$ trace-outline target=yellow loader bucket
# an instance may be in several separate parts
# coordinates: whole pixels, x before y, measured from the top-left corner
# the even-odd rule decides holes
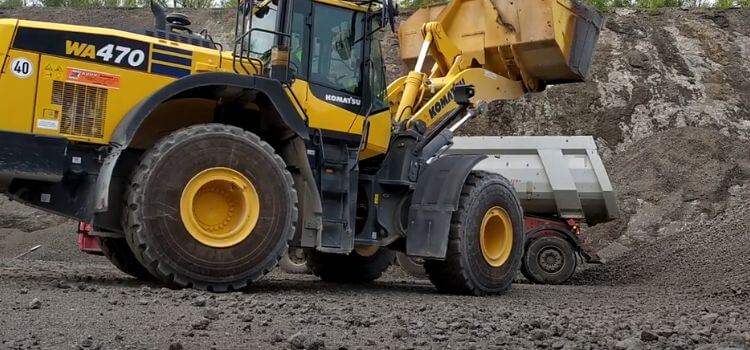
[[[478,65],[512,80],[537,80],[545,84],[577,82],[585,80],[592,62],[594,50],[603,21],[602,16],[591,7],[576,0],[455,0],[448,4],[420,9],[400,25],[399,32],[401,57],[409,66],[416,62],[423,39],[422,27],[425,22],[439,21],[453,43],[460,49],[463,60],[472,60],[472,66]]]

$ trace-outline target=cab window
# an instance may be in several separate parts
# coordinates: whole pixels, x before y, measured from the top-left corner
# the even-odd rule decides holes
[[[363,44],[364,14],[359,12],[318,3],[313,4],[314,20],[312,31],[311,56],[311,61],[309,74],[311,82],[354,95],[361,95],[362,80]]]
[[[309,39],[309,33],[307,30],[306,19],[309,14],[309,4],[307,4],[307,8],[304,7],[304,3],[301,1],[295,1],[295,6],[292,14],[291,27],[291,40],[290,63],[291,68],[295,75],[306,80],[307,78],[307,66],[303,60],[303,56],[305,56],[306,45]]]
[[[384,65],[380,43],[376,36],[370,42],[370,70],[369,68],[370,80],[371,96],[372,112],[377,112],[385,109],[389,107],[386,94],[387,86],[384,68]]]
[[[248,36],[249,42],[247,44],[249,56],[260,60],[266,63],[270,60],[271,49],[275,45],[277,36],[271,33],[259,31],[254,31]],[[277,22],[278,10],[276,5],[270,4],[248,18],[252,18],[251,28],[257,28],[271,31],[275,31]]]

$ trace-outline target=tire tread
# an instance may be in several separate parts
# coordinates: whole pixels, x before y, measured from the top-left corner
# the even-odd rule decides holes
[[[241,289],[258,280],[269,271],[278,264],[281,255],[254,274],[245,279],[226,283],[217,283],[205,284],[187,277],[179,275],[165,264],[161,263],[150,253],[142,223],[138,223],[140,206],[137,204],[143,201],[145,184],[159,159],[181,140],[187,139],[203,133],[222,133],[243,138],[261,146],[262,150],[272,156],[275,164],[282,172],[292,199],[292,223],[282,253],[288,249],[288,243],[295,231],[298,213],[296,191],[293,186],[293,179],[283,160],[275,151],[272,146],[253,133],[231,125],[213,124],[196,125],[181,129],[160,140],[143,155],[140,163],[132,175],[128,185],[126,212],[123,216],[123,225],[126,229],[126,238],[136,257],[148,271],[160,280],[168,284],[184,288],[194,288],[218,292],[232,291]]]

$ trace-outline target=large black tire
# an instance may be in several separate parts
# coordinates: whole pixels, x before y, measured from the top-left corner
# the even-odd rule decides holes
[[[572,245],[565,238],[555,235],[546,235],[530,242],[527,246],[524,256],[521,271],[524,276],[531,282],[539,284],[561,284],[567,281],[574,273],[576,268],[577,262],[575,251]]]
[[[213,291],[224,291],[240,289],[261,278],[277,265],[280,258],[286,251],[297,221],[297,196],[293,186],[293,180],[282,158],[277,155],[272,147],[254,134],[236,127],[218,124],[206,124],[193,126],[179,130],[162,139],[144,154],[131,179],[123,225],[128,243],[139,261],[156,277],[167,284]],[[188,222],[181,213],[181,201],[194,179],[205,173],[206,169],[223,169],[249,181],[252,186],[235,187],[223,192],[207,189],[213,196],[216,192],[229,208],[234,208],[235,202],[229,202],[227,191],[242,191],[252,187],[257,195],[257,216],[252,229],[240,231],[250,234],[235,244],[222,246],[203,243],[187,229]],[[233,209],[228,209],[228,218],[232,216]],[[198,216],[196,206],[191,213]]]
[[[385,248],[380,248],[373,254],[368,256],[364,256],[354,251],[347,255],[339,254],[324,253],[314,250],[309,251],[307,255],[307,264],[313,274],[325,281],[329,282],[350,283],[365,283],[373,281],[379,278],[393,262],[395,257],[393,251]]]
[[[462,189],[458,209],[452,216],[446,260],[426,260],[424,265],[429,278],[438,290],[445,293],[480,295],[502,294],[509,289],[520,267],[523,254],[523,214],[520,204],[511,184],[507,179],[499,175],[474,170],[468,177]],[[498,266],[492,266],[483,253],[480,231],[485,216],[498,211],[498,207],[505,211],[509,224],[501,227],[512,229],[510,245],[505,240],[499,244],[507,244],[508,252],[506,258],[497,261]]]
[[[105,257],[117,268],[121,271],[140,280],[154,280],[154,277],[149,273],[147,269],[142,266],[135,256],[124,238],[99,237],[98,239],[101,250]]]
[[[419,279],[423,279],[428,278],[424,266],[424,260],[420,258],[409,257],[408,255],[400,252],[396,254],[396,259],[398,264],[407,274],[411,276]]]
[[[306,274],[310,273],[310,270],[305,259],[305,253],[303,248],[290,247],[285,255],[280,259],[279,266],[284,272],[292,274]]]

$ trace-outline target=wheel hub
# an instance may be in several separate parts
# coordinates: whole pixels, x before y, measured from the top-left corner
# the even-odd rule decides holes
[[[480,229],[480,244],[483,256],[486,262],[493,267],[499,267],[506,263],[510,256],[513,244],[513,226],[509,215],[506,210],[501,207],[497,206],[490,208],[485,214]]]
[[[306,264],[306,259],[305,254],[303,249],[299,248],[292,248],[288,250],[288,256],[290,261],[297,265],[302,265]]]
[[[204,170],[193,177],[184,188],[180,201],[180,211],[183,224],[190,235],[204,245],[217,248],[224,248],[238,244],[249,236],[257,223],[259,215],[260,203],[259,196],[252,182],[242,174],[235,170],[221,167],[217,167]]]
[[[379,246],[371,245],[355,245],[354,250],[357,254],[363,257],[369,257],[374,255],[378,252],[380,248]]]
[[[538,255],[538,262],[540,267],[545,271],[550,273],[554,273],[560,271],[564,264],[564,259],[562,254],[559,250],[549,247],[551,248],[543,248]]]

